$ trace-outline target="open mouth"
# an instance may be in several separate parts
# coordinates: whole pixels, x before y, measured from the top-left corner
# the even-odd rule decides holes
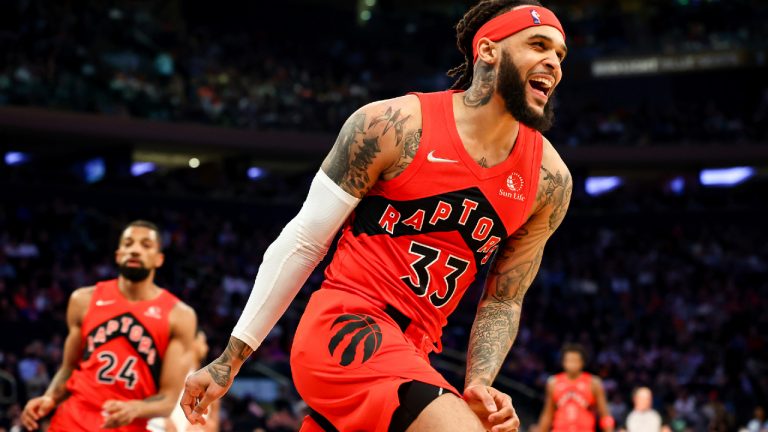
[[[554,79],[548,76],[541,75],[537,75],[529,79],[528,83],[533,91],[534,95],[538,96],[540,99],[547,100],[554,85]]]

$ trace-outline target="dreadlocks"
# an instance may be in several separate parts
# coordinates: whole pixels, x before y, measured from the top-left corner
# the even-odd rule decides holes
[[[451,77],[458,77],[451,88],[454,89],[467,89],[470,85],[472,81],[474,69],[472,41],[477,31],[487,22],[493,18],[502,14],[518,6],[525,5],[529,5],[542,6],[540,2],[536,0],[483,0],[468,11],[462,18],[456,26],[457,38],[457,46],[459,50],[465,57],[464,63],[448,71],[447,75]]]

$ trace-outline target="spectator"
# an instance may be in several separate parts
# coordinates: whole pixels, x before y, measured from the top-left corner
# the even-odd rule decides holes
[[[626,426],[627,432],[660,432],[662,424],[661,417],[658,412],[653,409],[652,404],[652,391],[647,387],[639,387],[634,390],[633,395],[633,399],[634,407],[628,416],[626,422]]]
[[[300,421],[295,414],[291,405],[287,400],[278,400],[275,404],[275,410],[266,422],[270,432],[292,432],[298,430],[300,425]]]
[[[766,413],[764,407],[760,406],[756,406],[754,410],[754,416],[749,422],[746,427],[747,432],[768,432],[768,421],[766,418]]]
[[[18,366],[19,375],[27,393],[28,398],[39,396],[45,391],[49,378],[44,364],[42,360],[44,357],[44,347],[41,341],[33,341],[25,350],[25,356],[19,361]]]
[[[627,405],[624,399],[619,392],[613,391],[611,399],[608,402],[608,408],[614,420],[615,418],[617,429],[625,424],[622,420],[626,418],[628,409]]]
[[[161,11],[135,4],[97,2],[77,7],[32,0],[12,3],[5,12],[11,27],[0,34],[0,49],[5,61],[0,69],[0,105],[44,106],[166,121],[192,121],[231,127],[267,129],[336,130],[353,110],[369,101],[413,91],[442,89],[448,85],[444,75],[456,53],[450,44],[436,45],[431,37],[434,26],[448,28],[455,20],[449,8],[433,18],[437,23],[415,25],[402,18],[378,18],[352,34],[342,25],[313,28],[297,21],[297,27],[312,35],[311,43],[302,48],[289,38],[279,38],[274,23],[265,22],[256,29],[239,25],[237,20],[228,21],[221,30],[213,20],[200,23],[193,7],[169,20]],[[729,86],[713,86],[702,96],[699,81],[673,77],[631,78],[623,86],[606,91],[604,80],[582,80],[578,86],[561,88],[562,103],[558,110],[559,121],[548,136],[562,145],[674,143],[687,140],[718,141],[762,140],[768,135],[766,88],[747,69],[732,81],[732,71],[716,73],[707,81],[729,81]],[[764,50],[767,7],[761,2],[751,2],[749,15],[737,14],[728,2],[710,2],[705,6],[649,8],[642,14],[555,0],[550,7],[568,9],[569,65],[585,69],[596,56],[678,53],[717,50]],[[339,16],[325,10],[304,10],[318,22],[338,22]],[[289,6],[279,3],[262,6],[264,16],[294,13]],[[408,28],[401,38],[390,36],[385,45],[380,42],[381,30]],[[675,98],[644,90],[650,86],[675,89]],[[681,35],[678,23],[687,23],[696,43]],[[627,95],[619,108],[609,95]],[[732,104],[732,95],[742,93],[744,103]],[[398,70],[407,57],[408,76]],[[707,39],[707,29],[718,29]],[[615,23],[616,28],[606,28],[605,22]],[[34,248],[19,252],[34,254]]]
[[[733,429],[733,421],[732,417],[722,402],[720,401],[718,392],[714,390],[710,391],[707,403],[702,407],[701,411],[708,422],[707,426],[707,430],[711,432],[725,432]]]
[[[696,398],[691,394],[687,388],[683,388],[678,394],[674,404],[675,413],[680,417],[686,420],[688,424],[695,423],[698,419],[697,413]],[[684,373],[692,372],[690,365]]]

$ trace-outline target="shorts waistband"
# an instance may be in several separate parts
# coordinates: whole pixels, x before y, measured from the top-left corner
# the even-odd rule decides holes
[[[393,306],[389,304],[387,304],[384,309],[384,312],[392,318],[399,327],[404,334],[412,322],[412,320]]]
[[[383,308],[383,312],[387,314],[398,326],[405,336],[411,340],[417,348],[424,352],[425,357],[432,352],[440,352],[441,348],[439,345],[435,345],[427,334],[417,326],[412,324],[412,320],[393,306],[388,304]]]
[[[415,322],[398,308],[386,302],[361,295],[357,293],[334,287],[323,286],[313,294],[313,298],[318,294],[322,299],[324,295],[329,295],[333,296],[339,294],[354,299],[353,304],[365,304],[365,307],[372,307],[377,309],[392,319],[406,337],[411,340],[416,347],[427,355],[432,352],[439,352],[443,349],[439,340],[433,342],[428,332],[421,327],[418,322]]]

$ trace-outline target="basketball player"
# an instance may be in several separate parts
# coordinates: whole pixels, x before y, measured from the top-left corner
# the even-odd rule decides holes
[[[595,409],[600,418],[599,425],[604,432],[610,432],[614,430],[615,422],[609,411],[602,382],[599,378],[583,371],[586,357],[584,349],[576,344],[570,344],[563,347],[561,353],[564,372],[550,377],[547,383],[544,407],[539,419],[539,431],[544,432],[552,431],[557,432],[595,432]]]
[[[193,425],[189,423],[179,405],[177,403],[169,417],[165,418],[158,417],[150,420],[148,429],[152,432],[219,432],[219,423],[220,401],[216,400],[209,408],[209,412],[205,417],[206,421],[205,425],[201,425],[197,424]],[[206,335],[200,328],[196,334],[192,349],[188,354],[189,365],[188,370],[190,374],[199,368],[207,356],[209,349]]]
[[[225,394],[246,358],[257,348],[327,251],[339,228],[344,229],[322,287],[312,295],[295,335],[291,355],[292,374],[298,392],[312,410],[301,431],[517,431],[520,424],[509,397],[491,386],[518,332],[523,297],[538,270],[546,242],[564,218],[573,186],[569,172],[554,148],[540,133],[552,124],[552,93],[562,77],[561,63],[566,53],[564,32],[554,13],[530,1],[495,0],[478,3],[457,25],[458,45],[467,61],[450,73],[458,78],[453,90],[428,94],[412,94],[363,106],[347,120],[334,146],[314,178],[303,207],[266,252],[249,299],[223,355],[187,379],[181,404],[190,422],[199,422],[211,402]],[[428,354],[441,351],[440,332],[467,288],[490,265],[489,274],[471,332],[464,392],[455,389],[430,365]]]
[[[68,335],[65,341],[62,364],[44,395],[29,401],[22,412],[22,423],[29,430],[37,429],[42,418],[56,408],[48,432],[88,432],[107,429],[125,432],[146,431],[147,418],[170,415],[181,389],[186,369],[177,366],[191,347],[196,326],[196,316],[193,310],[167,291],[156,286],[153,281],[156,270],[163,264],[164,256],[161,247],[158,228],[150,222],[136,221],[128,225],[122,233],[116,255],[119,278],[75,290],[70,298],[67,310]]]

